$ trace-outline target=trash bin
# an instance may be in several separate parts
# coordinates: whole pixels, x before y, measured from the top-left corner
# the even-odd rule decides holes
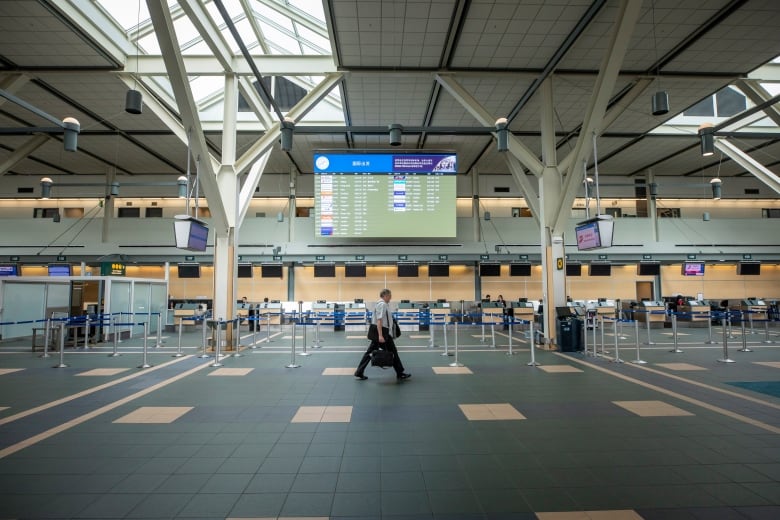
[[[558,345],[561,352],[574,352],[583,350],[582,336],[583,332],[583,324],[582,320],[572,314],[571,308],[565,307],[560,307],[556,309],[557,313],[556,328]]]

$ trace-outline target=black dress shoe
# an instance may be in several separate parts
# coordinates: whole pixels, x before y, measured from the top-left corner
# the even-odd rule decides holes
[[[405,380],[411,377],[411,374],[407,373],[403,373],[397,376],[398,381],[399,380]]]
[[[363,375],[361,375],[355,374],[355,377],[359,380],[364,380],[368,379],[367,376]]]

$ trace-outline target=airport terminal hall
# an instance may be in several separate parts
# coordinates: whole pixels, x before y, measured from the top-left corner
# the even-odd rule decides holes
[[[780,511],[780,1],[763,0],[0,0],[0,520],[777,520]]]

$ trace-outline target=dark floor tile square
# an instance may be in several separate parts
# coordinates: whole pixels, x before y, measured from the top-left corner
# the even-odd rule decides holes
[[[336,488],[337,493],[374,493],[378,494],[382,487],[381,482],[380,473],[376,472],[366,473],[348,473],[340,472]]]
[[[504,489],[497,489],[493,490],[485,489],[477,489],[474,493],[483,511],[487,513],[518,513],[532,511],[522,494],[518,490]]]
[[[212,476],[208,480],[203,487],[201,492],[208,493],[243,493],[247,485],[252,478],[251,474],[225,474],[219,473]]]
[[[285,474],[259,473],[251,479],[245,488],[244,493],[286,493],[290,490],[295,479],[296,475],[291,473]]]
[[[482,509],[478,500],[471,491],[464,489],[458,490],[428,491],[428,496],[431,508],[435,516],[442,515],[461,515],[466,514],[481,513]]]
[[[182,494],[166,493],[164,494],[152,494],[145,497],[127,516],[127,518],[141,518],[145,519],[154,518],[173,518],[190,502],[194,495],[190,494]]]
[[[78,516],[82,518],[96,518],[100,519],[113,518],[122,518],[128,515],[140,502],[144,500],[145,495],[139,494],[107,494],[99,497],[83,510],[79,512]]]
[[[470,482],[465,473],[460,471],[424,471],[423,474],[426,490],[431,491],[458,490],[463,490],[470,489]]]
[[[156,488],[154,492],[163,493],[195,494],[201,491],[204,487],[207,481],[211,478],[211,474],[186,474],[182,475],[172,475]]]
[[[378,456],[359,456],[355,457],[351,456],[342,457],[342,459],[340,470],[341,473],[359,473],[374,472],[379,473],[381,469],[381,458]]]
[[[333,493],[296,493],[289,493],[280,513],[279,517],[329,516],[332,507]]]
[[[780,505],[774,505],[770,506],[744,507],[734,508],[741,514],[751,520],[775,520],[780,517]]]
[[[419,515],[432,514],[431,508],[427,493],[419,491],[383,491],[381,494],[381,510],[383,517],[386,515]]]
[[[303,461],[303,457],[292,457],[282,458],[270,457],[265,459],[257,473],[297,473]]]
[[[304,458],[299,470],[300,473],[337,473],[340,469],[341,461],[341,457],[307,457]]]
[[[381,515],[381,494],[377,491],[375,492],[347,493],[338,492],[334,495],[330,518],[333,519],[340,517],[359,518],[369,518],[374,517],[379,519]]]
[[[335,491],[338,478],[338,473],[312,473],[308,474],[300,473],[295,477],[290,493],[332,493]]]
[[[267,517],[276,518],[280,513],[287,496],[286,492],[284,493],[250,493],[241,495],[230,511],[225,517],[238,518],[248,518]]]
[[[425,482],[421,471],[415,472],[381,472],[381,488],[383,492],[388,491],[419,491],[425,489]]]

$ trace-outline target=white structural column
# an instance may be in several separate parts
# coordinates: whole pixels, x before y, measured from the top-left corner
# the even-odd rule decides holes
[[[619,72],[629,45],[631,36],[642,9],[642,1],[621,0],[616,19],[610,45],[602,61],[577,142],[574,149],[560,162],[566,165],[566,175],[555,224],[551,227],[556,234],[561,234],[570,216],[572,204],[584,178],[584,173],[580,166],[591,154],[591,145],[594,135],[600,135],[604,128],[605,116],[608,104],[613,92]]]
[[[237,258],[236,241],[237,237],[238,187],[238,178],[234,167],[236,158],[236,125],[238,106],[238,81],[234,75],[229,74],[225,76],[224,105],[224,127],[222,137],[222,154],[221,163],[217,176],[219,191],[228,219],[228,226],[214,226],[214,270],[213,307],[214,317],[228,320],[235,318],[236,284],[237,280],[236,263]],[[227,344],[232,345],[233,327],[226,327]]]
[[[555,233],[553,229],[562,192],[562,178],[557,166],[554,119],[552,78],[548,78],[540,85],[541,103],[541,121],[542,161],[544,165],[539,183],[539,213],[541,254],[543,278],[544,330],[546,343],[550,345],[556,342],[556,330],[555,307],[566,305],[564,258],[564,238],[562,233]]]

